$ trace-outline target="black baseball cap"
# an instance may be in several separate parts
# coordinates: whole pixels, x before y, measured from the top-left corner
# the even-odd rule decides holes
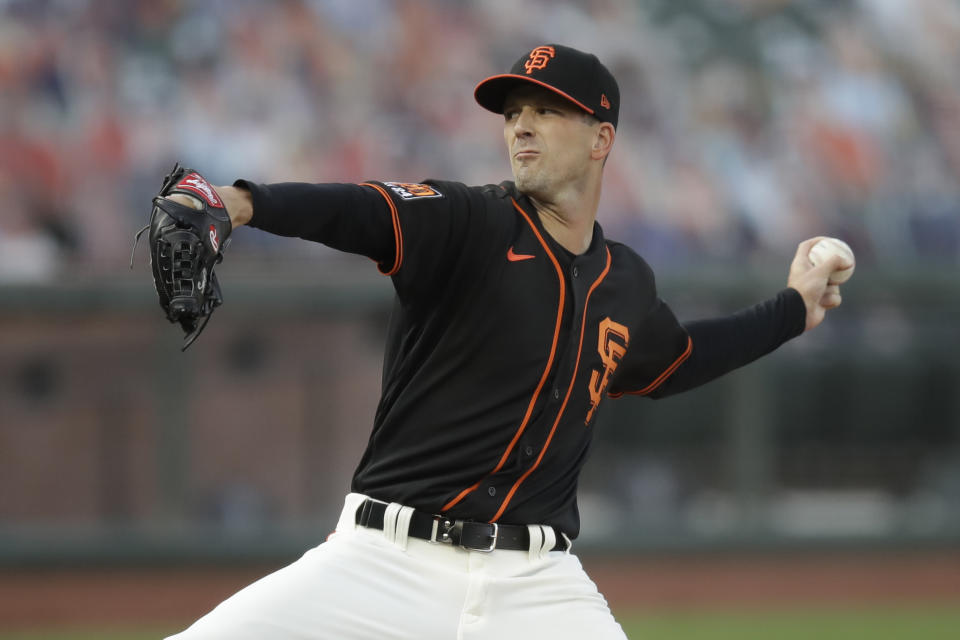
[[[569,100],[582,109],[602,121],[617,127],[620,95],[616,80],[596,56],[563,45],[551,44],[536,47],[521,57],[511,68],[509,73],[491,76],[478,84],[474,93],[476,101],[484,108],[495,113],[502,113],[505,100],[509,91],[524,83],[530,83],[544,87]]]

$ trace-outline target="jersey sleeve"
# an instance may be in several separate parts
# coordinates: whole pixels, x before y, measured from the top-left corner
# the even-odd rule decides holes
[[[433,279],[442,278],[445,264],[458,257],[466,238],[470,237],[470,225],[478,222],[483,216],[475,215],[481,208],[471,199],[468,187],[458,183],[409,183],[372,181],[359,184],[326,184],[292,183],[258,184],[239,179],[234,184],[250,191],[253,202],[253,216],[248,225],[274,234],[319,242],[336,249],[367,256],[375,261],[382,273],[392,276],[398,289],[429,290]]]
[[[677,320],[669,306],[658,297],[654,297],[646,315],[639,327],[632,332],[628,349],[609,388],[609,396],[615,398],[626,394],[648,395],[653,393],[665,383],[690,356],[692,349],[692,342],[686,330]]]
[[[377,189],[360,185],[331,183],[327,184],[291,183],[257,184],[244,180],[237,180],[233,185],[249,190],[253,203],[253,215],[248,225],[281,236],[296,237],[325,244],[335,249],[366,256],[375,261],[383,272],[389,271],[396,260],[396,235],[390,209]]]
[[[657,393],[657,397],[666,397],[701,385],[749,363],[771,352],[789,340],[803,333],[806,321],[806,308],[801,295],[796,290],[788,288],[781,291],[774,297],[726,316],[683,323],[690,336],[694,347],[692,355]]]

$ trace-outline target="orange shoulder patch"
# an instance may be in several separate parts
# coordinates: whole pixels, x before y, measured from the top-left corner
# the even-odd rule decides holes
[[[395,182],[385,182],[384,184],[388,187],[403,200],[408,200],[420,198],[440,198],[444,196],[438,190],[431,186],[426,184]]]

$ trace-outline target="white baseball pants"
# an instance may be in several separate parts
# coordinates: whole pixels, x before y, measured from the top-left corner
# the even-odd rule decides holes
[[[404,639],[417,640],[625,640],[625,636],[593,582],[588,578],[577,557],[568,552],[550,551],[554,544],[552,528],[530,526],[532,540],[541,542],[529,551],[499,550],[487,553],[407,537],[405,527],[411,509],[393,504],[387,511],[384,531],[356,526],[354,515],[366,496],[349,494],[335,533],[324,543],[306,552],[300,559],[237,592],[172,640],[262,640],[297,639],[364,640]]]

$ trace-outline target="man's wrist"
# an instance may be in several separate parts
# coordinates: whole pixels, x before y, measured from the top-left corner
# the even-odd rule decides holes
[[[251,220],[253,213],[253,208],[252,195],[246,188],[232,186],[217,186],[216,191],[220,196],[224,203],[232,224],[233,228],[247,224]]]

